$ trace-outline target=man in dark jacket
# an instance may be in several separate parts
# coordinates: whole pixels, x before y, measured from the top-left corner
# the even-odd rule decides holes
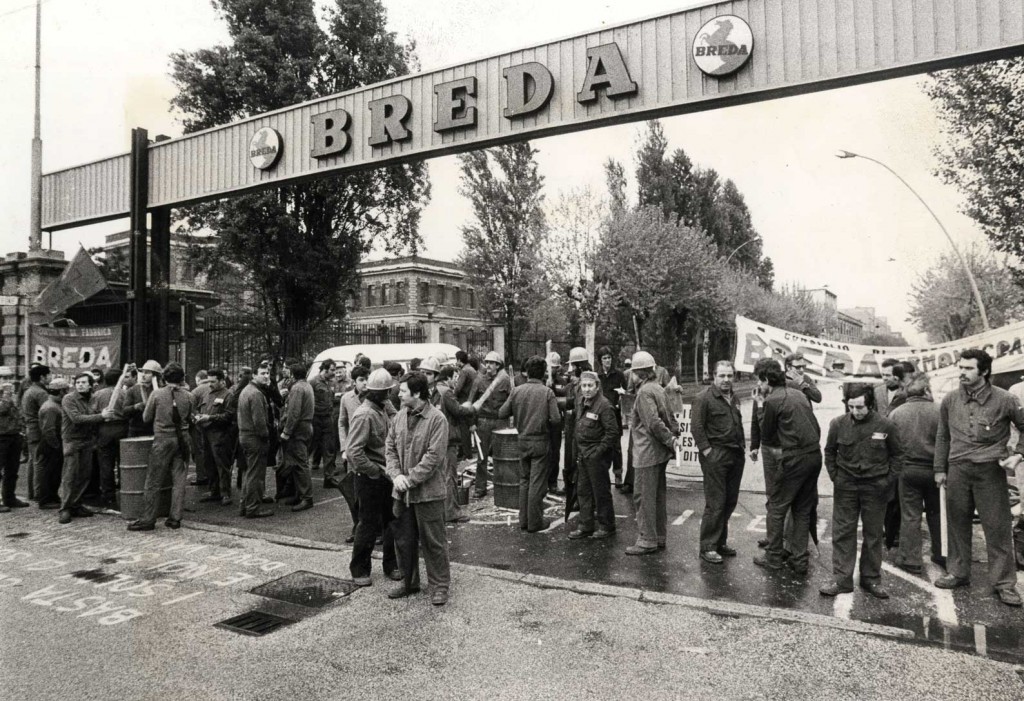
[[[614,534],[616,527],[609,477],[609,470],[616,447],[620,443],[619,421],[615,410],[602,392],[598,375],[591,371],[584,371],[580,376],[574,411],[576,419],[573,435],[574,446],[573,453],[577,460],[576,481],[576,491],[579,502],[579,527],[568,535],[571,540],[591,536],[598,539],[609,537]],[[597,525],[595,529],[595,510]]]
[[[623,470],[623,459],[621,447],[622,421],[620,402],[626,387],[626,379],[622,372],[613,366],[614,357],[610,348],[602,347],[597,353],[600,365],[598,373],[601,383],[602,393],[614,410],[619,427],[620,439],[614,448],[612,467],[616,486],[620,486],[622,482]]]
[[[886,599],[890,596],[881,584],[881,569],[883,553],[883,524],[886,506],[902,467],[902,450],[896,425],[876,412],[873,406],[874,392],[871,384],[850,385],[847,392],[848,413],[833,419],[830,425],[825,451],[825,465],[835,486],[833,506],[833,567],[834,581],[820,588],[820,594],[828,596],[852,592],[854,568],[857,552],[858,520],[864,528],[860,562],[860,586],[875,598]]]
[[[230,393],[226,385],[226,376],[223,370],[214,368],[207,373],[206,389],[203,393],[195,423],[203,437],[202,446],[205,452],[205,462],[210,479],[210,492],[198,501],[203,502],[211,502],[231,505],[231,481],[233,462],[234,443],[232,437],[232,423],[235,419],[234,415],[235,405],[229,401]]]
[[[515,418],[520,459],[519,500],[519,527],[533,534],[544,529],[543,504],[547,486],[551,428],[560,426],[561,416],[553,390],[542,383],[546,367],[545,361],[538,356],[533,356],[525,362],[529,381],[514,389],[498,411],[498,419]]]
[[[29,379],[30,383],[22,395],[21,400],[21,408],[25,424],[28,450],[28,461],[26,465],[28,476],[29,497],[38,500],[37,487],[39,479],[39,466],[42,460],[38,456],[41,444],[41,439],[39,423],[39,412],[43,404],[47,401],[48,395],[46,389],[50,374],[50,368],[44,365],[34,364],[29,371]]]
[[[310,443],[311,463],[312,470],[319,470],[323,462],[325,484],[331,482],[330,486],[334,486],[334,466],[326,464],[329,459],[333,460],[336,454],[333,448],[335,430],[331,422],[334,393],[330,382],[333,377],[335,364],[333,360],[327,359],[320,364],[319,371],[309,382],[314,397],[313,432]]]
[[[101,498],[104,506],[112,508],[117,507],[116,484],[116,477],[119,460],[120,441],[128,436],[128,423],[123,413],[126,390],[117,391],[130,371],[130,366],[125,366],[124,372],[120,372],[113,368],[106,371],[104,375],[104,386],[95,392],[93,401],[98,409],[104,414],[106,420],[98,428],[96,451],[96,458],[99,466]]]
[[[909,376],[904,388],[908,400],[889,413],[889,419],[896,425],[903,448],[903,469],[900,473],[899,487],[901,516],[899,553],[896,558],[896,566],[914,574],[921,574],[921,512],[923,508],[931,537],[931,561],[945,569],[947,559],[942,556],[941,509],[939,505],[939,489],[935,482],[935,435],[939,429],[939,407],[932,401],[931,388],[928,375],[920,371]]]
[[[48,397],[40,409],[38,415],[40,438],[37,467],[37,479],[36,484],[39,509],[56,509],[60,507],[59,489],[61,482],[63,463],[63,451],[62,436],[63,410],[60,402],[71,386],[64,377],[56,377],[47,384]]]
[[[428,357],[421,361],[420,371],[428,380],[431,404],[440,410],[448,423],[449,427],[445,466],[446,474],[445,522],[468,522],[469,518],[457,503],[456,496],[458,460],[458,454],[461,438],[458,428],[458,421],[467,418],[472,418],[475,412],[471,407],[466,407],[459,404],[449,383],[455,369],[450,366],[441,367],[440,363],[436,357]]]
[[[712,564],[721,564],[724,556],[736,556],[736,551],[727,544],[729,520],[736,506],[745,462],[745,439],[738,398],[734,394],[732,386],[734,371],[731,361],[719,361],[716,366],[712,385],[699,394],[693,402],[691,412],[691,430],[698,450],[703,479],[705,506],[700,529],[700,558]]]
[[[64,461],[61,485],[61,507],[58,521],[63,524],[71,523],[72,517],[93,517],[93,512],[81,503],[84,493],[89,481],[97,428],[104,420],[100,410],[92,404],[93,376],[89,373],[81,373],[74,378],[74,390],[63,397],[62,443],[64,454]]]
[[[2,472],[2,507],[6,510],[13,508],[30,506],[29,504],[18,499],[15,493],[19,470],[22,447],[22,433],[24,429],[24,422],[16,394],[14,382],[0,382],[0,472]]]
[[[310,444],[313,436],[313,420],[315,408],[315,399],[313,389],[305,378],[307,369],[304,363],[298,362],[291,366],[292,375],[297,379],[287,395],[280,436],[284,451],[282,468],[283,476],[295,479],[296,496],[285,503],[292,505],[292,511],[302,511],[313,507],[311,474],[308,457]]]
[[[244,456],[245,463],[240,500],[240,515],[247,518],[261,518],[271,516],[273,512],[260,506],[265,502],[264,489],[271,432],[271,424],[269,403],[261,387],[271,384],[270,366],[265,364],[258,367],[254,376],[243,374],[243,379],[248,379],[237,398],[237,404],[228,409],[235,414],[239,446]]]
[[[459,372],[453,388],[455,399],[461,404],[471,401],[477,376],[477,372],[471,363],[468,353],[462,349],[456,352],[456,367]],[[462,419],[457,422],[460,438],[460,459],[466,459],[475,457],[472,445],[471,431],[474,421],[473,417]]]
[[[133,437],[153,435],[153,427],[151,423],[146,423],[143,417],[150,394],[159,384],[162,372],[162,368],[156,360],[148,360],[139,370],[137,383],[129,388],[124,402],[123,415],[129,422],[129,436]]]
[[[477,413],[476,425],[478,442],[482,458],[478,457],[478,462],[475,478],[474,496],[478,498],[485,496],[488,477],[488,459],[491,453],[493,431],[502,428],[502,424],[498,417],[498,412],[509,396],[512,390],[511,379],[504,368],[503,358],[494,351],[490,351],[484,358],[484,371],[477,376],[477,391],[480,395],[472,404]]]

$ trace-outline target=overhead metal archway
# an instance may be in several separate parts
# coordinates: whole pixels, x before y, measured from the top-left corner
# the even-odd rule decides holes
[[[829,89],[1012,56],[1024,52],[1024,4],[1019,0],[731,0],[653,17],[421,74],[402,77],[150,145],[143,130],[134,131],[132,152],[44,175],[42,228],[52,230],[132,216],[133,356],[140,358],[146,346],[146,214],[153,213],[153,246],[168,247],[169,208],[352,171],[478,149],[504,143]]]

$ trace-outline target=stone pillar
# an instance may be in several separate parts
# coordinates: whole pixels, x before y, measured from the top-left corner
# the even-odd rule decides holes
[[[595,358],[596,350],[596,324],[592,322],[587,322],[584,327],[585,342],[585,346],[591,365],[595,369],[599,367],[599,359]]]
[[[7,254],[0,262],[0,279],[2,283],[0,290],[0,312],[3,316],[0,331],[0,364],[13,367],[19,379],[26,376],[29,363],[26,333],[34,300],[39,293],[60,276],[67,264],[62,251],[38,250],[29,253],[17,252]]]
[[[504,359],[506,359],[505,338],[505,329],[504,325],[492,325],[491,327],[493,336],[493,350]]]
[[[427,343],[440,343],[440,324],[438,320],[434,319],[429,320],[424,322],[425,334]]]

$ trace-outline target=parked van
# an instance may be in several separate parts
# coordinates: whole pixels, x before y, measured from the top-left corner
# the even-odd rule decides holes
[[[403,369],[407,370],[412,359],[417,358],[422,359],[442,353],[446,355],[450,363],[454,363],[455,355],[460,349],[456,346],[444,343],[409,343],[405,344],[370,344],[341,346],[330,348],[318,354],[310,366],[307,379],[311,379],[318,374],[321,363],[329,358],[337,364],[351,367],[354,363],[357,354],[361,353],[371,359],[373,369],[382,367],[385,362],[396,362],[402,365]]]

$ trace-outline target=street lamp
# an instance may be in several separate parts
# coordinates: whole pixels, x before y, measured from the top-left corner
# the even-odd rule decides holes
[[[725,260],[726,266],[733,256],[741,249],[747,245],[757,240],[757,238],[752,238],[742,243],[733,250]]]
[[[883,167],[899,180],[919,201],[932,216],[944,234],[962,266],[967,276],[982,319],[983,326],[986,331],[991,330],[985,306],[975,279],[966,261],[953,241],[949,233],[936,214],[914,188],[903,178],[890,167],[881,161],[870,157],[844,150],[837,150],[836,157],[841,159],[860,158],[873,162]]]
[[[425,310],[427,314],[428,321],[431,321],[436,310],[436,304],[433,302],[427,302],[425,305]]]

